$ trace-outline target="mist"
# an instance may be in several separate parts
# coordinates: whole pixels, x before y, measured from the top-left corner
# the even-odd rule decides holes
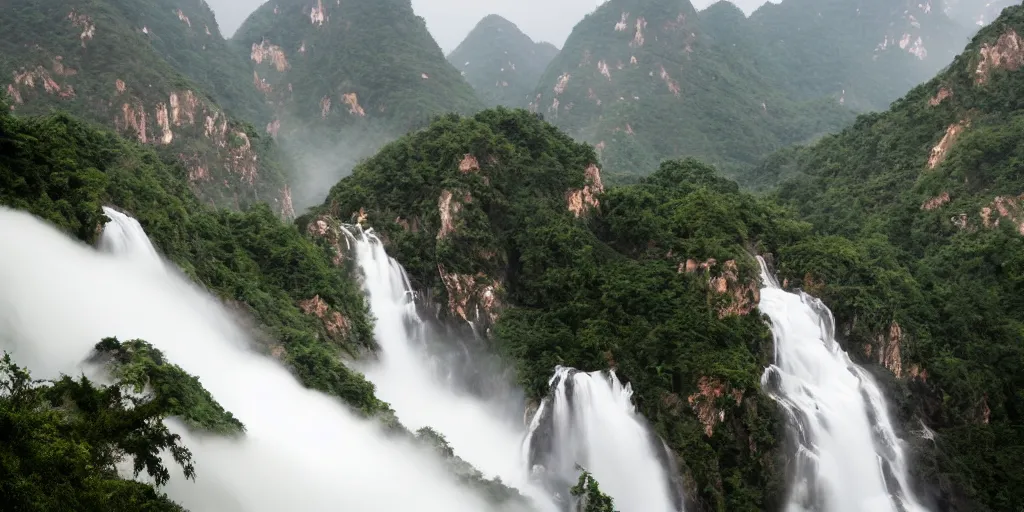
[[[431,33],[446,54],[454,50],[481,19],[490,14],[497,14],[516,24],[525,33],[536,41],[548,42],[561,47],[575,25],[602,3],[598,0],[560,0],[553,2],[546,0],[412,0],[413,8],[418,15],[424,18]],[[222,32],[227,36],[232,35],[252,12],[265,2],[261,0],[206,0],[216,14]],[[731,0],[748,15],[768,0]],[[716,0],[691,0],[695,8],[704,9]]]
[[[410,443],[386,437],[376,423],[358,418],[335,398],[303,388],[279,362],[250,350],[250,341],[217,300],[180,278],[177,270],[161,264],[146,249],[106,254],[71,239],[48,224],[28,214],[0,208],[0,232],[5,233],[5,250],[0,252],[0,346],[38,378],[55,378],[59,373],[80,374],[94,344],[105,336],[146,340],[189,373],[196,375],[213,396],[247,426],[245,436],[236,440],[190,434],[171,422],[195,457],[197,481],[184,481],[180,470],[173,470],[168,496],[194,512],[246,510],[251,512],[361,510],[481,511],[493,509],[475,492],[455,482],[437,456]],[[115,219],[126,233],[134,227]]]

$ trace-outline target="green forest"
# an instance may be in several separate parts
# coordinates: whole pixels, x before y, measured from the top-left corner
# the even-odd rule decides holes
[[[769,321],[759,312],[761,255],[787,290],[801,290],[821,299],[835,315],[838,342],[881,385],[909,454],[915,493],[938,511],[1002,511],[1024,504],[1024,499],[1024,181],[1024,6],[1011,6],[970,40],[945,14],[913,19],[936,59],[949,54],[946,68],[900,53],[877,58],[856,27],[892,26],[888,4],[871,1],[853,28],[813,21],[803,0],[785,0],[746,17],[728,4],[697,12],[687,1],[609,2],[579,23],[561,51],[535,44],[512,24],[493,17],[447,60],[407,1],[353,2],[316,8],[294,0],[261,6],[231,40],[223,38],[206,3],[90,1],[38,9],[16,0],[0,25],[0,70],[15,78],[0,102],[0,206],[29,212],[83,243],[96,244],[105,223],[104,205],[137,218],[162,257],[240,316],[258,352],[283,364],[303,386],[330,396],[393,438],[434,453],[451,476],[494,505],[531,507],[520,490],[472,466],[439,429],[407,427],[358,366],[381,355],[374,317],[343,227],[371,226],[408,274],[417,298],[453,331],[471,322],[481,347],[501,357],[529,406],[546,398],[555,366],[614,371],[632,390],[633,403],[674,457],[690,511],[780,511],[787,503],[792,457],[785,414],[762,387],[762,374],[775,358]],[[88,359],[111,377],[108,385],[75,374],[41,382],[7,353],[0,363],[0,498],[16,511],[184,510],[161,491],[174,471],[194,479],[203,466],[163,421],[172,419],[203,435],[243,439],[247,427],[184,369],[145,340],[110,337],[97,341]],[[371,150],[333,162],[329,187],[311,186],[302,155],[344,143],[350,130],[375,139]],[[503,58],[516,59],[519,105],[512,96],[479,93],[500,75],[459,73],[463,60],[492,64]],[[585,512],[612,512],[616,503],[588,469],[578,466],[578,482],[566,493]],[[832,23],[847,15],[848,2],[829,0],[819,18]],[[907,81],[873,89],[878,77],[908,64]],[[146,480],[126,480],[117,470],[125,462]],[[824,52],[814,53],[806,41],[831,37]],[[44,45],[28,46],[34,32],[54,35]],[[811,27],[783,41],[790,24]],[[836,95],[833,83],[853,84]],[[956,40],[956,49],[930,44]]]

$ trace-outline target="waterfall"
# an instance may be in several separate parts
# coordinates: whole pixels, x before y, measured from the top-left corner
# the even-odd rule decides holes
[[[193,512],[364,511],[484,511],[490,508],[478,495],[455,483],[437,456],[428,449],[386,437],[376,423],[358,418],[335,398],[304,388],[279,362],[251,351],[247,337],[219,302],[172,272],[160,272],[125,262],[148,252],[148,243],[130,223],[114,214],[105,234],[114,253],[103,253],[71,240],[51,226],[27,214],[0,208],[0,232],[4,233],[4,248],[0,253],[0,349],[10,351],[17,362],[32,371],[35,378],[55,378],[60,372],[76,375],[83,371],[82,362],[100,339],[113,335],[125,340],[142,337],[189,373],[196,375],[219,402],[247,426],[245,435],[235,440],[189,433],[178,421],[167,422],[194,454],[198,480],[186,481],[175,466],[166,493]]]
[[[547,482],[552,491],[565,495],[569,487],[576,484],[579,473],[575,466],[580,465],[590,472],[599,483],[603,491],[614,499],[616,509],[622,512],[677,512],[683,509],[681,490],[673,485],[666,464],[662,462],[663,443],[648,427],[631,402],[632,390],[630,385],[623,386],[613,371],[585,373],[571,368],[558,367],[550,381],[551,393],[541,404],[531,421],[531,430],[523,444],[529,463],[539,478]]]
[[[110,207],[103,207],[104,214],[112,220],[105,227],[100,238],[100,250],[113,254],[123,255],[123,259],[154,268],[163,268],[163,262],[139,222],[135,219]]]
[[[362,271],[371,311],[376,318],[375,337],[381,348],[378,360],[361,366],[365,374],[377,388],[377,395],[392,405],[400,421],[413,431],[427,426],[444,435],[456,454],[472,464],[489,478],[500,477],[502,482],[515,488],[533,499],[536,505],[546,510],[553,510],[554,506],[545,492],[531,483],[520,450],[521,441],[526,432],[514,411],[523,411],[523,399],[508,401],[512,390],[489,397],[481,397],[459,387],[452,373],[458,370],[438,352],[446,347],[431,343],[428,326],[417,314],[415,296],[404,268],[387,254],[382,244],[372,231],[353,228],[348,240],[354,249],[357,264]],[[447,339],[448,348],[460,352],[469,350],[457,340]],[[474,364],[473,357],[460,357],[460,363]],[[488,384],[489,389],[502,387],[499,380]]]
[[[760,310],[769,316],[775,341],[775,364],[767,368],[762,378],[762,386],[780,405],[787,415],[796,447],[794,479],[787,511],[820,510],[832,512],[920,512],[926,510],[911,493],[904,443],[896,434],[881,390],[865,370],[854,364],[835,340],[835,323],[832,314],[821,301],[804,293],[795,294],[783,291],[768,271],[764,260],[759,258],[764,286],[761,291]]]

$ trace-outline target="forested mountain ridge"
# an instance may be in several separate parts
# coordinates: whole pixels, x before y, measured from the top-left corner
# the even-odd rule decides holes
[[[1024,273],[1024,195],[1019,132],[1024,124],[1024,103],[1019,92],[1024,86],[1024,6],[1006,9],[999,18],[980,32],[948,69],[895,103],[889,112],[861,116],[853,127],[812,146],[782,153],[759,169],[765,179],[786,178],[776,194],[826,237],[786,247],[780,253],[782,275],[829,302],[846,334],[847,347],[853,357],[883,365],[898,379],[892,390],[909,430],[920,430],[919,420],[935,433],[935,443],[921,443],[918,470],[934,483],[940,505],[956,510],[1003,510],[1024,499],[1019,471],[1012,469],[1024,443],[1024,381],[1024,346],[1021,341],[1021,277]]]
[[[558,53],[558,49],[550,43],[533,41],[514,24],[498,15],[490,15],[481,20],[465,39],[447,58],[461,72],[487,106],[525,107],[529,102],[530,95],[544,71]]]
[[[388,434],[437,451],[453,478],[494,504],[525,503],[518,491],[482,474],[452,450],[442,436],[425,427],[414,433],[398,422],[390,405],[376,397],[374,385],[345,363],[376,351],[372,318],[352,262],[338,257],[315,238],[286,223],[263,202],[238,213],[205,205],[191,192],[187,178],[153,150],[136,140],[122,138],[64,114],[39,117],[16,116],[0,101],[0,207],[28,211],[82,242],[94,243],[108,220],[100,207],[109,204],[133,214],[164,258],[234,311],[252,337],[255,350],[281,362],[305,386],[340,400],[357,414],[377,421]],[[244,435],[244,420],[224,410],[199,382],[143,340],[103,339],[88,362],[101,363],[116,384],[106,387],[67,377],[53,383],[29,383],[27,375],[7,358],[0,362],[0,419],[23,427],[14,441],[15,457],[5,453],[0,495],[5,503],[74,503],[82,510],[183,510],[152,486],[120,479],[114,465],[126,457],[136,459],[162,485],[168,478],[157,454],[167,448],[191,476],[191,455],[163,425],[163,418],[178,417],[187,427],[214,435]],[[60,435],[34,435],[36,429],[60,429]],[[51,401],[68,410],[42,408]],[[77,412],[75,399],[89,406]],[[49,475],[59,467],[60,478]]]
[[[605,3],[575,27],[560,54],[549,67],[536,90],[529,107],[577,139],[595,144],[606,170],[611,173],[645,174],[656,168],[661,159],[694,156],[718,165],[728,172],[749,166],[771,151],[839,129],[854,117],[833,97],[810,103],[794,102],[768,78],[759,73],[752,59],[734,48],[735,40],[725,37],[717,38],[687,0],[661,0],[650,2],[615,0]],[[741,21],[745,19],[739,10],[725,3],[719,9],[731,9]]]
[[[268,139],[239,116],[259,117],[262,107],[239,83],[239,64],[231,56],[204,1],[180,3],[158,0],[141,3],[118,0],[82,0],[42,3],[16,0],[7,4],[0,20],[0,73],[10,81],[2,85],[12,108],[23,114],[45,113],[55,109],[65,110],[161,149],[160,153],[181,163],[192,187],[205,202],[235,208],[261,201],[270,202],[279,215],[292,216],[291,198],[286,179],[286,164]]]
[[[528,396],[536,400],[546,396],[552,371],[560,364],[590,371],[611,368],[632,383],[636,405],[679,458],[691,510],[777,510],[784,497],[783,427],[769,398],[760,391],[759,376],[771,358],[771,335],[755,309],[758,298],[758,269],[750,250],[775,252],[782,243],[799,238],[809,226],[796,222],[770,203],[740,192],[736,184],[715,176],[714,170],[693,160],[667,162],[640,184],[606,190],[593,148],[580,144],[525,110],[496,109],[468,118],[448,116],[387,146],[335,186],[326,203],[298,221],[339,255],[346,252],[332,237],[338,222],[359,222],[375,228],[394,257],[403,263],[422,299],[455,325],[477,322],[492,344],[513,363]]]
[[[750,43],[747,47],[759,72],[776,80],[779,87],[791,98],[801,100],[830,97],[859,112],[885,110],[889,104],[917,85],[931,78],[951,61],[967,42],[972,31],[951,20],[936,1],[898,0],[785,0],[777,4],[769,2],[745,20],[735,19],[731,32],[744,31]]]
[[[322,202],[329,188],[359,160],[372,154],[384,143],[408,131],[425,125],[432,116],[448,112],[472,113],[483,106],[461,75],[447,60],[408,0],[357,0],[344,2],[285,0],[265,3],[249,17],[231,40],[252,65],[250,80],[274,110],[274,118],[266,128],[302,163],[301,190],[296,190],[296,204],[302,207]]]

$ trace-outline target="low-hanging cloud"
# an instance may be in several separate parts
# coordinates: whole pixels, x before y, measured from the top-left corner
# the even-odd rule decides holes
[[[560,48],[576,24],[603,2],[599,0],[467,0],[411,0],[415,11],[426,20],[429,29],[443,50],[447,53],[454,50],[481,18],[491,14],[498,14],[515,23],[534,40],[551,42]],[[232,35],[249,15],[264,2],[260,0],[207,0],[215,12],[224,35]],[[748,14],[768,0],[731,0]],[[717,0],[693,0],[694,8],[703,9]]]

